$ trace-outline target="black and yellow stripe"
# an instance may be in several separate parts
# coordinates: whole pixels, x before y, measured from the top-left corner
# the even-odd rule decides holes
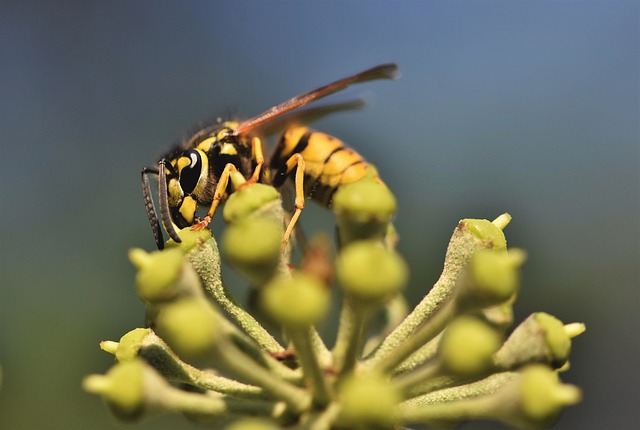
[[[334,193],[340,186],[355,182],[371,175],[374,170],[359,153],[348,147],[340,140],[330,135],[301,126],[293,126],[286,130],[279,142],[271,161],[271,168],[276,172],[273,179],[273,185],[278,187],[294,172],[288,171],[286,163],[293,154],[300,154],[303,158],[305,163],[304,174],[304,191],[306,196],[313,199],[323,205],[329,207]]]

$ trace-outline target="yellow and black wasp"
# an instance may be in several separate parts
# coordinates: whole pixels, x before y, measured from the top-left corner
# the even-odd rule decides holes
[[[350,85],[376,79],[395,79],[398,69],[396,64],[390,63],[377,66],[339,80],[288,100],[246,121],[225,121],[199,130],[178,148],[168,153],[160,159],[157,168],[146,167],[142,169],[142,185],[145,208],[159,249],[163,249],[164,241],[160,223],[153,201],[148,175],[157,175],[159,185],[158,198],[162,223],[170,238],[177,242],[181,241],[174,226],[181,228],[191,226],[195,229],[207,228],[220,202],[228,193],[232,192],[229,177],[234,170],[240,172],[247,180],[247,184],[270,181],[273,186],[279,187],[295,172],[295,211],[284,235],[283,242],[286,243],[305,203],[305,196],[312,198],[325,206],[330,206],[332,194],[341,186],[369,176],[374,169],[357,153],[332,136],[301,126],[293,126],[285,130],[269,163],[270,175],[264,175],[263,168],[265,161],[260,137],[252,135],[252,131],[274,119],[314,101],[344,89]],[[196,217],[198,205],[209,206],[207,213],[201,220]]]

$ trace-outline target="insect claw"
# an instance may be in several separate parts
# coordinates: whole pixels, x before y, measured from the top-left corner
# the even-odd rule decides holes
[[[196,231],[198,231],[207,228],[209,224],[211,221],[211,217],[207,216],[205,216],[201,221],[191,226],[191,230]]]

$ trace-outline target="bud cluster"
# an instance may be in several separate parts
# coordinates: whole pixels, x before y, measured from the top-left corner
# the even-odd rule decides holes
[[[397,239],[391,221],[397,207],[393,194],[373,177],[339,188],[333,202],[339,241],[335,258],[326,240],[312,240],[298,265],[291,264],[291,247],[282,249],[284,211],[277,190],[263,184],[247,184],[231,195],[223,213],[228,225],[222,237],[221,253],[209,231],[181,230],[181,244],[169,241],[165,250],[148,253],[139,249],[130,250],[130,259],[137,268],[136,289],[147,310],[147,327],[132,330],[117,341],[103,341],[100,348],[114,355],[117,363],[104,375],[89,375],[84,382],[85,390],[101,395],[117,418],[130,422],[162,412],[181,413],[197,423],[224,426],[229,429],[391,429],[416,424],[438,427],[452,426],[471,419],[492,419],[516,427],[543,427],[551,425],[565,407],[580,402],[580,390],[559,380],[558,373],[567,368],[572,338],[585,331],[582,323],[565,324],[547,313],[535,313],[512,330],[512,306],[518,294],[520,269],[526,257],[520,249],[507,249],[503,230],[511,219],[507,213],[492,221],[467,218],[459,222],[450,240],[441,277],[412,311],[407,313],[401,293],[409,281],[409,268],[394,248]],[[221,255],[251,286],[256,298],[254,307],[241,305],[222,281]],[[335,343],[328,346],[315,328],[329,318],[336,291],[340,291],[341,305]]]

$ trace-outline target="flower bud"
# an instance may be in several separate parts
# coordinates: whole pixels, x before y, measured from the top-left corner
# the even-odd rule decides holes
[[[337,266],[338,279],[347,294],[364,302],[377,302],[387,299],[405,286],[408,276],[408,269],[406,264],[397,252],[385,248],[375,241],[357,241],[343,248],[338,257]]]
[[[524,417],[522,419],[530,425],[545,427],[552,424],[565,407],[578,403],[581,399],[581,391],[576,387],[572,385],[562,383],[559,379],[557,373],[546,366],[542,365],[531,365],[522,371],[521,394],[521,407]]]
[[[564,324],[556,318],[544,312],[538,312],[534,317],[538,325],[544,332],[545,344],[548,345],[552,365],[557,365],[558,368],[565,363],[568,359],[571,347],[571,341],[569,336],[565,330]]]
[[[401,399],[399,392],[384,376],[373,373],[352,374],[340,385],[339,396],[342,407],[338,422],[348,428],[376,428],[390,426],[393,422],[395,409]]]
[[[139,297],[147,303],[167,300],[175,297],[176,293],[174,286],[178,280],[181,271],[184,258],[183,252],[180,248],[169,249],[148,253],[141,249],[130,249],[129,256],[130,260],[138,269],[136,276],[136,285]]]
[[[325,315],[329,307],[330,296],[326,286],[315,277],[301,272],[295,272],[289,277],[277,277],[270,281],[264,288],[260,297],[264,309],[271,317],[284,326],[301,327],[315,324]]]
[[[274,203],[281,208],[280,201],[280,195],[274,187],[258,183],[254,183],[249,185],[241,187],[231,194],[225,204],[223,211],[223,218],[228,224],[232,224],[248,217],[266,208],[270,205]]]
[[[139,328],[132,330],[124,335],[117,344],[117,348],[115,351],[116,360],[120,361],[130,361],[138,357],[140,349],[141,349],[143,340],[152,333],[150,329],[146,328]]]
[[[506,249],[506,239],[502,231],[501,226],[506,225],[504,217],[499,217],[496,224],[484,219],[465,219],[461,221],[468,231],[472,233],[477,238],[487,243],[492,248],[498,250],[502,250]]]
[[[189,227],[177,231],[178,235],[181,239],[181,243],[177,243],[170,239],[167,243],[167,248],[179,248],[185,253],[186,253],[198,245],[212,239],[212,234],[210,230],[205,228],[205,229],[194,230]]]
[[[361,180],[338,188],[333,198],[333,211],[336,215],[341,244],[344,245],[356,240],[375,239],[381,239],[386,235],[388,226],[396,210],[397,206],[395,197],[384,184],[375,178],[366,178]]]
[[[219,335],[217,315],[211,305],[204,298],[186,298],[167,304],[161,308],[156,320],[157,331],[172,349],[181,357],[187,359],[201,357],[212,349],[218,339]]]
[[[570,326],[566,326],[559,320],[548,314],[540,312],[531,315],[515,329],[495,356],[495,364],[504,369],[513,369],[528,363],[542,363],[547,364],[555,368],[559,368],[567,362],[571,346],[570,338],[580,333],[575,334],[565,328]]]
[[[471,259],[469,271],[470,278],[463,295],[463,299],[472,303],[473,307],[479,308],[496,305],[507,301],[516,293],[519,285],[519,269],[525,258],[524,252],[517,250],[511,250],[507,252],[488,249],[479,249]]]
[[[470,316],[461,316],[450,323],[446,329],[439,346],[439,350],[441,362],[446,372],[463,378],[481,375],[490,369],[492,362],[492,355],[499,349],[501,342],[501,336],[494,328],[477,318]]]
[[[148,411],[147,396],[149,389],[149,385],[162,387],[166,384],[161,377],[141,360],[134,360],[116,364],[104,375],[90,375],[84,379],[83,386],[86,391],[103,396],[111,410],[119,419],[127,421],[139,420]]]
[[[259,419],[253,418],[249,418],[236,421],[224,429],[227,430],[278,430],[279,427],[267,421]]]
[[[255,286],[261,286],[272,276],[277,266],[281,253],[281,245],[283,230],[277,223],[263,218],[250,218],[242,220],[230,225],[225,231],[223,241],[223,250],[230,263]]]

